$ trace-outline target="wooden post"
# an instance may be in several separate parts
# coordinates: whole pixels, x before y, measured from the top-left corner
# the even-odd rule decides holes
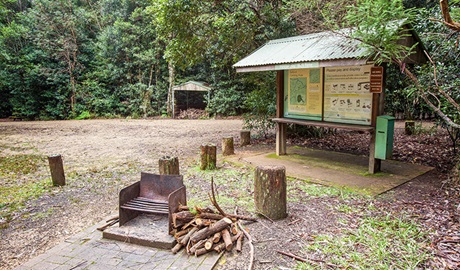
[[[179,161],[177,157],[173,157],[165,156],[159,159],[159,174],[162,175],[178,175],[180,174],[179,165]]]
[[[276,131],[276,155],[278,156],[282,155],[286,155],[287,151],[286,152],[286,147],[287,125],[284,123],[277,123],[276,126],[277,126]]]
[[[287,198],[286,200],[287,192],[285,168],[284,166],[258,166],[255,171],[254,190],[254,195],[256,211],[261,213],[272,219],[281,219],[287,217]]]
[[[276,82],[277,91],[276,98],[276,118],[283,118],[284,114],[284,72],[282,69],[281,71],[277,71]],[[286,137],[287,125],[284,123],[276,123],[276,155],[286,155]]]
[[[415,130],[415,122],[413,121],[405,121],[405,135],[413,135]]]
[[[233,137],[224,137],[222,140],[222,155],[224,156],[233,155],[234,153],[234,146]]]
[[[214,144],[205,144],[201,145],[201,162],[200,169],[203,170],[212,170],[216,169],[216,156],[217,158],[216,151],[216,145]]]
[[[251,137],[250,132],[249,130],[241,130],[240,133],[240,146],[242,147],[248,145],[250,145],[251,141]]]
[[[51,174],[52,182],[53,182],[53,186],[64,186],[65,184],[65,176],[63,167],[63,163],[61,155],[53,155],[48,157]]]
[[[373,100],[372,101],[372,111],[371,122],[374,129],[371,133],[371,139],[369,147],[369,168],[368,170],[370,174],[374,174],[381,171],[381,160],[375,158],[375,149],[376,131],[375,131],[377,116],[384,115],[384,102],[386,83],[386,65],[384,62],[383,66],[384,70],[383,75],[383,79],[382,92],[378,94],[377,92],[372,95]]]

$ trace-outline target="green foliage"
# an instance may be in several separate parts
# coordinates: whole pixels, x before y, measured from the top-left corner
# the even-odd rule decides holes
[[[207,110],[210,114],[217,115],[236,115],[240,113],[243,105],[242,101],[244,101],[244,94],[238,86],[231,85],[226,83],[222,83],[215,87],[211,98],[208,104]]]
[[[416,16],[415,9],[405,9],[401,0],[379,0],[375,1],[363,0],[358,0],[355,5],[350,7],[344,18],[344,22],[342,27],[352,27],[349,34],[351,37],[361,41],[363,46],[368,49],[368,52],[375,54],[374,59],[377,64],[385,62],[391,62],[402,59],[411,54],[415,46],[410,48],[398,42],[402,37],[410,35],[409,29],[404,28],[404,24],[412,24]]]
[[[81,120],[88,119],[92,118],[92,117],[89,111],[84,111],[80,113],[75,119],[76,120]]]
[[[0,10],[0,93],[0,116],[16,115],[28,119],[74,119],[86,111],[95,116],[130,116],[135,117],[161,115],[165,112],[168,89],[168,62],[176,66],[176,78],[181,79],[187,77],[195,80],[199,78],[215,87],[215,92],[209,104],[209,110],[215,114],[232,115],[241,113],[245,94],[256,88],[252,87],[258,80],[242,82],[236,75],[232,65],[269,39],[293,35],[295,28],[282,0],[262,1],[256,3],[228,1],[200,1],[100,0],[83,1],[73,0],[62,0],[12,1],[1,1]]]
[[[270,130],[274,128],[274,124],[271,118],[275,117],[276,111],[276,90],[272,82],[275,81],[274,74],[264,74],[259,76],[255,75],[246,79],[250,80],[253,84],[254,90],[248,94],[244,103],[244,109],[248,112],[244,114],[244,128],[249,129],[261,135],[266,137]]]
[[[244,128],[249,129],[265,137],[267,136],[270,130],[274,128],[274,122],[270,120],[275,116],[276,110],[276,92],[259,90],[255,90],[249,93],[245,101],[244,105],[248,112],[244,114]]]

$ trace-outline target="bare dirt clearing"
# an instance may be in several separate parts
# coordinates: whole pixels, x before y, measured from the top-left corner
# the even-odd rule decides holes
[[[10,269],[45,251],[59,242],[117,211],[118,192],[122,187],[139,180],[141,171],[157,172],[159,158],[165,155],[178,155],[187,188],[189,205],[210,206],[207,196],[210,178],[214,177],[219,193],[219,203],[230,213],[236,205],[243,214],[254,214],[253,202],[252,169],[219,162],[217,171],[199,172],[197,159],[200,144],[211,142],[220,144],[222,137],[231,136],[238,138],[242,120],[88,120],[81,121],[19,122],[0,122],[0,158],[13,160],[8,167],[0,167],[0,198],[6,196],[5,202],[0,201],[0,269]],[[254,238],[255,251],[255,269],[270,269],[296,266],[296,261],[279,254],[275,250],[289,251],[308,258],[313,266],[328,268],[329,255],[308,248],[323,234],[338,235],[351,229],[360,227],[362,218],[378,216],[390,216],[414,222],[430,234],[421,241],[431,258],[418,267],[447,268],[458,258],[458,253],[452,252],[447,245],[458,238],[457,190],[440,188],[447,176],[434,171],[376,198],[365,198],[291,179],[288,184],[288,218],[274,223],[267,220],[245,225]],[[447,142],[439,136],[431,137],[427,135],[407,138],[398,133],[395,144],[410,148],[411,154],[404,150],[395,153],[412,162],[421,162],[426,165],[437,165],[424,163],[430,156],[440,163],[452,162]],[[366,134],[339,133],[333,136],[307,141],[292,140],[296,144],[361,154],[365,152]],[[63,154],[67,185],[61,188],[51,187],[46,155]],[[243,269],[248,265],[248,247],[246,242],[242,255],[231,253],[224,255],[217,269]],[[259,147],[269,147],[274,149],[273,139],[258,141],[269,145],[254,145],[236,151],[249,150]],[[431,143],[436,143],[437,149],[444,149],[439,156],[433,157]],[[24,161],[15,158],[23,156],[29,158]],[[32,168],[25,170],[28,164],[33,164]],[[342,149],[337,149],[334,145],[341,145]],[[13,168],[17,163],[22,168]]]

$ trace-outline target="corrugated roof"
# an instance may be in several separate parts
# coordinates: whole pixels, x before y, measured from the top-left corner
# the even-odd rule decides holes
[[[235,68],[239,68],[261,66],[287,64],[324,61],[346,59],[362,59],[370,56],[367,50],[361,46],[359,46],[360,42],[356,40],[344,37],[344,36],[330,31],[324,32],[292,37],[288,38],[280,39],[270,41],[248,56],[233,65]]]
[[[176,91],[180,90],[187,91],[209,91],[212,89],[210,85],[204,82],[196,81],[189,81],[184,83],[173,87],[173,90]]]

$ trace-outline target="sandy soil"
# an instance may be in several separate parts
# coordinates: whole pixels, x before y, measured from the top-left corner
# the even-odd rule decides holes
[[[9,122],[0,122],[0,157],[19,154],[34,154],[44,156],[59,154],[63,156],[67,185],[63,188],[51,188],[49,192],[37,199],[27,203],[21,211],[14,214],[6,229],[0,229],[0,269],[10,269],[50,248],[71,235],[101,220],[117,210],[117,195],[120,189],[130,183],[138,181],[141,171],[158,172],[158,159],[166,155],[179,157],[184,166],[198,154],[201,144],[210,142],[220,145],[222,137],[233,136],[237,141],[242,125],[242,120],[99,120],[28,122],[24,121]],[[20,177],[17,181],[26,182],[50,177],[45,159],[35,174]],[[0,184],[7,182],[11,179],[0,179]]]

